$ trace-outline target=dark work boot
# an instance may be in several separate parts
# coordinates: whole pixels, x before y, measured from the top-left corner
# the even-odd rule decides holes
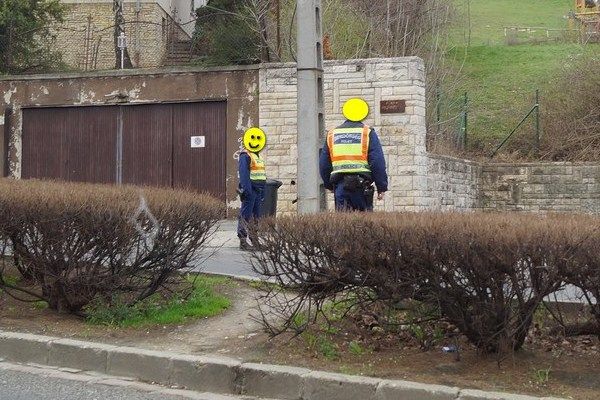
[[[253,249],[253,247],[247,242],[246,238],[240,238],[240,247],[239,245],[240,250],[247,251],[252,251]]]

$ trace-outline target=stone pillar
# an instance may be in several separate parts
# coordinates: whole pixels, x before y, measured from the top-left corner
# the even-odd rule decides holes
[[[423,61],[415,57],[402,58],[324,61],[324,110],[326,115],[325,128],[331,129],[344,121],[341,111],[343,103],[351,97],[363,97],[371,106],[371,114],[365,122],[376,129],[382,142],[390,180],[390,190],[384,202],[376,203],[377,210],[423,210],[428,204],[425,111],[425,77]],[[305,144],[297,142],[295,135],[297,131],[296,118],[297,97],[295,64],[291,63],[264,64],[260,72],[259,104],[260,124],[269,133],[269,142],[265,154],[269,167],[269,176],[284,181],[284,185],[280,190],[280,200],[277,210],[284,213],[297,212],[293,201],[296,197],[296,187],[291,183],[297,180],[296,162],[298,147]],[[405,113],[385,114],[380,113],[380,103],[386,100],[404,100],[406,104]],[[328,199],[331,209],[333,200],[330,194]]]

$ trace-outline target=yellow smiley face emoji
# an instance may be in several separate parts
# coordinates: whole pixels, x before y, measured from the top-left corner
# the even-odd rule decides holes
[[[243,142],[245,149],[251,152],[256,153],[260,152],[264,148],[266,144],[266,135],[264,131],[256,127],[254,127],[249,129],[244,133]]]
[[[357,122],[361,122],[368,116],[369,112],[369,107],[367,103],[363,99],[357,98],[352,98],[344,103],[342,111],[345,118],[350,121]]]

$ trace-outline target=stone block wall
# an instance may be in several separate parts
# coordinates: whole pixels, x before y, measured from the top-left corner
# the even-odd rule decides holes
[[[378,210],[419,210],[427,206],[423,193],[427,188],[427,159],[425,145],[425,81],[423,61],[415,57],[402,58],[337,61],[326,61],[324,67],[325,112],[327,129],[331,129],[345,121],[340,111],[344,102],[353,97],[361,97],[371,105],[371,114],[365,122],[375,128],[380,136],[387,162],[390,192],[384,201],[375,205]],[[297,158],[298,146],[303,144],[297,142],[297,100],[295,63],[262,65],[259,76],[259,115],[260,125],[267,133],[269,139],[265,154],[268,165],[268,174],[272,177],[283,181],[284,185],[279,192],[278,210],[284,213],[294,212],[297,208],[293,202],[297,197],[295,185],[291,184],[297,180]],[[380,104],[381,100],[406,100],[405,113],[393,114],[380,114]]]
[[[491,164],[483,165],[481,170],[480,193],[481,208],[485,210],[500,210],[542,212],[563,212],[600,213],[600,165],[588,163],[523,163],[521,164]]]
[[[460,210],[547,212],[570,212],[600,214],[600,165],[592,163],[482,163],[429,154],[428,183],[427,195],[430,209],[437,210]]]
[[[54,30],[56,37],[56,49],[62,53],[63,61],[72,68],[82,70],[105,69],[115,69],[114,32],[114,15],[111,2],[76,2],[66,4],[65,21],[61,24],[56,26]],[[124,3],[125,32],[127,39],[129,55],[134,66],[140,68],[160,66],[165,56],[168,40],[170,17],[159,4],[151,2],[142,2],[139,13],[136,12],[135,3]]]
[[[479,208],[480,200],[480,180],[482,172],[482,167],[479,163],[438,155],[429,155],[428,159],[427,182],[427,202],[428,208],[438,210],[459,210],[464,211]]]

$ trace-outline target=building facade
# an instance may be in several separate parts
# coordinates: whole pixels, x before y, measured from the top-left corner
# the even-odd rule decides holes
[[[128,52],[134,68],[157,67],[169,62],[169,57],[184,55],[190,46],[195,24],[195,9],[206,4],[204,0],[123,0],[124,31],[126,35]],[[113,8],[113,0],[61,0],[66,9],[64,22],[53,27],[56,38],[56,49],[62,54],[63,60],[69,67],[78,70],[112,69],[116,67],[118,55],[115,51],[114,35],[115,15]]]
[[[75,181],[164,186],[208,192],[226,203],[230,216],[235,216],[240,203],[236,191],[238,182],[237,165],[243,132],[250,126],[261,126],[268,134],[268,144],[263,152],[269,177],[282,181],[277,207],[279,213],[295,213],[296,207],[297,157],[303,134],[297,131],[297,82],[295,64],[286,63],[206,69],[188,67],[6,77],[0,78],[0,163],[4,175],[14,178],[49,178]],[[375,208],[382,211],[468,210],[507,210],[541,212],[560,211],[600,213],[600,165],[592,163],[551,163],[505,164],[481,163],[428,154],[426,148],[425,101],[425,74],[422,60],[415,57],[402,58],[331,61],[324,62],[324,75],[326,127],[330,129],[342,123],[341,107],[348,98],[360,96],[371,105],[371,113],[366,122],[377,130],[383,146],[389,178],[389,193]]]

